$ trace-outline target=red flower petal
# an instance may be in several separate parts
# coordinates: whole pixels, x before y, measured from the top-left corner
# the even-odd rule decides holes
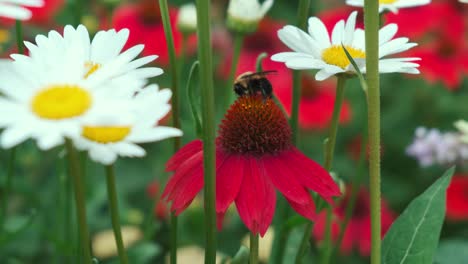
[[[198,152],[202,151],[203,145],[201,140],[195,140],[191,142],[184,146],[175,153],[173,157],[172,156],[166,164],[166,171],[171,171],[175,170],[184,162]]]
[[[288,199],[298,204],[304,205],[308,203],[310,199],[310,195],[304,188],[295,178],[291,170],[291,165],[287,164],[283,164],[281,160],[283,158],[283,154],[281,157],[267,155],[262,158],[265,169],[266,174],[277,189]]]
[[[263,162],[260,161],[253,157],[247,157],[242,160],[244,164],[244,176],[239,193],[235,200],[237,209],[241,218],[244,223],[252,233],[256,234],[259,233],[262,237],[268,228],[273,218],[276,201],[276,195],[274,187],[264,173]]]
[[[298,213],[304,217],[310,220],[314,221],[317,217],[316,212],[315,213],[316,209],[313,199],[312,200],[310,193],[308,196],[308,202],[305,204],[299,204],[291,200],[286,198],[286,199],[293,209]]]
[[[224,160],[220,160],[217,156],[217,165],[219,162],[219,168],[217,169],[216,182],[216,212],[225,212],[231,203],[233,202],[237,195],[241,186],[243,177],[243,171],[244,167],[241,161],[242,157],[238,155],[228,155]]]

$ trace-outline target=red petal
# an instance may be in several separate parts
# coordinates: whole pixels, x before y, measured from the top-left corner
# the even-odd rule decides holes
[[[284,157],[283,161],[287,163],[290,168],[296,172],[294,175],[297,180],[321,196],[326,200],[330,202],[331,201],[330,197],[342,195],[341,194],[339,187],[334,181],[328,172],[324,168],[314,161],[303,154],[298,150],[294,148],[291,152],[285,152],[282,156]]]
[[[166,164],[166,171],[172,171],[176,170],[180,166],[188,159],[197,153],[201,151],[203,146],[201,140],[195,140],[187,144],[177,151],[169,160]]]
[[[299,182],[295,179],[294,175],[294,171],[291,170],[291,164],[284,164],[281,160],[282,156],[278,157],[268,155],[263,157],[262,158],[263,162],[266,172],[266,174],[277,189],[288,199],[295,203],[304,205],[308,203],[310,199],[310,195]]]
[[[187,174],[178,182],[176,187],[169,197],[169,199],[173,200],[171,210],[176,211],[176,214],[178,214],[184,210],[201,190],[204,184],[203,172],[203,168],[201,163],[200,165],[195,167],[191,173]]]
[[[255,234],[259,233],[263,236],[271,223],[273,217],[276,201],[276,195],[274,187],[264,173],[263,163],[252,157],[242,158],[241,162],[244,163],[244,175],[240,191],[235,200],[237,209],[242,220],[251,232]]]
[[[293,209],[299,214],[308,219],[312,221],[315,221],[317,217],[315,205],[310,195],[308,195],[309,199],[307,203],[305,204],[299,204],[287,198],[286,199]]]
[[[222,228],[225,212],[225,211],[221,212],[217,212],[217,228],[219,232]]]
[[[240,189],[243,177],[243,164],[239,155],[231,155],[224,158],[226,159],[217,158],[217,164],[219,164],[217,171],[216,180],[216,212],[225,212],[229,206],[235,199]]]

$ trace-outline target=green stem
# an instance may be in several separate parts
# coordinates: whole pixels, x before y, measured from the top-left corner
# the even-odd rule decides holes
[[[179,98],[179,93],[178,89],[179,85],[177,57],[176,54],[174,40],[172,33],[172,27],[170,21],[169,14],[169,10],[167,0],[159,0],[159,4],[165,35],[166,40],[168,48],[170,64],[170,68],[172,80],[172,89],[173,93],[172,100],[172,115],[173,127],[177,128],[181,128],[180,120],[180,116],[179,109],[180,105]],[[172,231],[170,244],[171,244],[170,254],[171,258],[171,263],[177,263],[177,217],[173,216],[171,218],[171,231]],[[174,140],[174,153],[180,148],[181,142],[181,137],[176,137],[172,140]]]
[[[299,106],[301,94],[301,72],[299,71],[293,71],[293,88],[292,103],[291,114],[289,122],[292,130],[292,139],[295,145],[297,145],[298,141],[299,123],[298,118],[299,120]]]
[[[13,174],[14,174],[15,166],[16,148],[12,148],[11,152],[10,153],[10,158],[8,164],[8,170],[7,172],[5,184],[3,190],[2,201],[2,205],[0,213],[0,231],[3,231],[4,224],[5,220],[7,217],[8,202],[9,194],[11,189]]]
[[[364,13],[365,31],[366,61],[368,92],[367,100],[368,110],[368,131],[370,151],[369,156],[369,175],[370,179],[369,183],[370,193],[371,233],[371,264],[377,264],[381,263],[381,204],[380,181],[380,95],[379,72],[379,59],[378,55],[379,51],[378,41],[379,21],[378,0],[365,0]]]
[[[227,109],[228,109],[229,105],[232,103],[234,94],[233,91],[233,86],[235,75],[237,71],[241,51],[244,38],[244,35],[239,33],[234,33],[233,46],[233,53],[232,57],[231,66],[228,79],[226,85],[226,87],[223,94],[225,99],[223,111]]]
[[[204,182],[205,186],[204,190],[205,204],[206,245],[205,256],[205,264],[215,264],[216,258],[216,222],[215,199],[216,174],[215,169],[216,160],[215,157],[215,127],[213,81],[212,50],[211,44],[210,11],[210,0],[197,0],[197,11],[198,25],[197,29],[198,37],[198,58],[200,63],[199,67],[201,95],[202,105],[203,135],[204,171]]]
[[[301,243],[299,247],[298,252],[295,259],[295,264],[300,264],[302,263],[302,259],[306,253],[308,247],[310,236],[311,235],[304,235],[301,241]],[[306,226],[304,230],[304,234],[311,234],[312,230],[313,230],[314,222],[310,222],[312,223],[307,225]]]
[[[20,22],[18,19],[16,22],[16,38],[18,51],[20,54],[24,54],[23,34],[23,33],[21,20]]]
[[[259,235],[257,234],[250,233],[250,251],[249,260],[249,264],[258,264],[259,245]]]
[[[85,263],[92,263],[89,244],[89,234],[86,217],[85,196],[83,183],[81,177],[81,171],[79,158],[71,140],[67,138],[65,143],[70,169],[69,169],[73,183],[78,222],[80,232],[79,232],[82,250]]]
[[[81,22],[83,14],[83,0],[74,0],[74,22],[75,26],[77,26],[81,24]]]
[[[128,259],[123,242],[120,224],[120,219],[119,215],[117,195],[116,188],[114,166],[109,164],[105,169],[106,171],[107,189],[111,215],[113,230],[116,244],[117,244],[118,253],[121,264],[128,264]]]
[[[334,107],[333,112],[330,128],[329,134],[326,146],[325,158],[324,167],[327,171],[331,170],[334,152],[337,134],[340,114],[342,105],[344,98],[345,85],[346,81],[346,77],[342,76],[338,76],[337,87],[336,91]],[[320,263],[328,263],[331,253],[330,249],[325,248],[322,254],[323,254],[321,258],[322,262]],[[299,248],[307,247],[308,237],[310,236],[310,232],[304,233],[307,238],[303,238],[300,246]],[[301,263],[302,256],[298,253],[296,256],[296,263]],[[312,230],[313,223],[309,222],[306,226],[306,230]],[[327,210],[327,220],[332,218],[328,216],[330,210]],[[328,241],[328,236],[326,233],[325,241]],[[303,245],[304,242],[306,245]]]
[[[332,222],[332,208],[329,206],[327,206],[326,211],[326,218],[324,236],[325,239],[323,245],[323,251],[320,263],[325,264],[329,263],[333,247],[332,242],[331,234]]]

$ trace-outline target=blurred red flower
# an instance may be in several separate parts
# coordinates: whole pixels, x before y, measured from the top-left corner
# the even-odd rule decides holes
[[[169,62],[169,58],[165,35],[159,7],[156,1],[148,0],[141,0],[134,4],[130,4],[119,6],[115,11],[113,18],[113,24],[116,30],[127,28],[130,30],[130,35],[128,40],[124,49],[140,44],[144,44],[145,48],[142,55],[145,56],[157,54],[159,57],[155,62],[166,66]],[[182,39],[181,33],[176,30],[177,9],[171,7],[169,11],[170,21],[172,28],[172,34],[174,38],[174,42],[176,53],[180,52]]]
[[[462,175],[458,174],[453,177],[451,182],[447,190],[446,215],[447,219],[455,221],[468,220],[468,175]]]
[[[333,29],[336,23],[337,23],[341,20],[345,20],[346,21],[350,14],[354,11],[358,11],[358,15],[356,21],[356,28],[360,28],[363,29],[364,27],[363,15],[362,8],[360,8],[344,5],[346,6],[341,6],[337,8],[329,9],[323,11],[318,14],[318,16],[322,21],[325,25],[328,31],[328,32],[332,32]]]
[[[365,188],[361,188],[358,194],[354,210],[345,231],[341,246],[341,251],[346,254],[349,254],[353,248],[357,248],[360,254],[367,257],[370,253],[371,244],[370,207],[369,193]],[[333,211],[332,234],[332,238],[335,242],[338,238],[341,224],[344,221],[346,208],[349,202],[351,189],[348,186],[345,198],[343,200]],[[381,214],[382,238],[390,227],[396,217],[394,213],[390,210],[385,201],[382,198],[381,210],[382,208]],[[325,212],[322,212],[319,217],[314,226],[313,235],[317,240],[322,240],[324,236],[326,219]]]
[[[167,203],[163,200],[162,199],[158,199],[154,209],[154,214],[157,219],[167,219],[168,215],[169,212]],[[155,182],[150,183],[147,188],[147,194],[149,198],[156,199],[160,194],[160,185],[158,181],[153,181]]]
[[[386,18],[388,23],[396,23],[399,27],[399,34],[419,43],[419,45],[406,53],[407,56],[418,57],[422,59],[419,63],[421,73],[425,79],[432,83],[440,81],[450,90],[459,89],[463,76],[468,73],[468,41],[466,37],[466,28],[463,14],[456,4],[448,2],[438,2],[432,4],[414,8],[400,10],[398,14],[388,14]]]
[[[221,228],[224,215],[231,203],[235,202],[240,217],[249,230],[254,233],[258,233],[263,237],[273,218],[276,202],[276,188],[281,192],[294,210],[303,216],[311,220],[315,218],[315,206],[308,190],[313,190],[323,197],[326,201],[331,202],[331,197],[340,195],[340,190],[327,171],[318,164],[304,155],[291,144],[291,131],[286,118],[277,105],[270,99],[265,99],[260,95],[239,97],[230,108],[220,126],[216,146],[216,210],[218,217],[218,228]],[[162,196],[165,200],[172,201],[171,211],[180,214],[191,202],[204,185],[203,172],[203,146],[201,140],[195,140],[180,149],[168,162],[166,166],[167,171],[175,172],[169,181]]]
[[[65,1],[63,0],[46,0],[43,7],[27,7],[32,13],[32,19],[26,22],[29,23],[44,25],[51,25],[56,14],[64,7]]]

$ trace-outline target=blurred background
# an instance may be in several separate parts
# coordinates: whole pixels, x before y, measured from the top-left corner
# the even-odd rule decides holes
[[[468,255],[460,262],[452,258],[468,253],[468,145],[457,140],[459,132],[454,126],[455,121],[468,118],[468,5],[454,0],[435,0],[429,5],[401,10],[396,14],[384,14],[385,23],[398,23],[398,36],[405,36],[420,44],[401,56],[421,57],[421,75],[381,74],[382,108],[382,188],[384,203],[382,229],[386,230],[412,199],[422,192],[450,166],[457,165],[456,174],[448,191],[447,213],[436,263],[468,263]],[[71,189],[67,182],[67,169],[62,147],[41,153],[30,140],[18,148],[5,228],[9,234],[0,238],[0,263],[79,263],[79,257],[75,255],[78,238]],[[168,206],[158,199],[169,175],[163,171],[165,163],[173,153],[171,139],[145,146],[148,156],[142,159],[121,159],[116,163],[117,181],[121,218],[131,263],[165,263],[169,241]],[[367,186],[366,133],[367,118],[365,96],[356,78],[347,83],[345,104],[341,114],[334,168],[335,174],[346,184],[357,177],[362,179],[362,188],[336,263],[368,263],[370,236]],[[130,36],[127,46],[145,44],[144,55],[158,54],[155,64],[167,72],[153,80],[162,87],[171,87],[167,49],[157,0],[82,0],[85,12],[81,22],[93,33],[100,30],[130,28]],[[302,74],[302,96],[300,108],[300,149],[316,161],[323,162],[323,144],[333,109],[335,79],[317,83],[312,72]],[[83,158],[85,169],[88,222],[92,235],[93,252],[99,263],[118,263],[112,235],[103,168]],[[261,22],[257,32],[245,37],[236,74],[255,70],[256,57],[263,52],[271,54],[290,50],[277,39],[277,30],[286,24],[296,24],[297,1],[277,1],[268,14]],[[212,37],[216,99],[233,86],[227,83],[233,52],[232,34],[227,29],[225,23],[228,0],[213,0],[212,5]],[[196,138],[193,120],[189,109],[186,87],[189,70],[196,57],[196,35],[179,32],[176,21],[179,7],[192,1],[172,0],[169,6],[177,53],[182,64],[180,68],[183,144]],[[179,218],[179,263],[202,263],[204,238],[203,202],[200,196]],[[45,7],[32,9],[33,19],[24,23],[24,39],[34,42],[35,35],[54,30],[61,32],[64,25],[73,23],[73,0],[45,0]],[[233,207],[227,214],[223,230],[219,233],[218,248],[220,256],[234,256],[248,233]],[[346,19],[352,10],[360,10],[358,26],[362,27],[362,10],[346,6],[343,1],[312,1],[311,15],[319,16],[330,30],[340,19]],[[268,57],[263,62],[263,69],[278,71],[269,77],[276,95],[288,112],[291,106],[292,73],[280,63],[272,62]],[[0,19],[0,58],[16,52],[14,21]],[[324,224],[318,221],[311,238],[314,246],[305,263],[311,263],[321,245]],[[285,264],[294,254],[302,236],[300,226],[291,231],[285,257]],[[0,198],[4,201],[2,194],[10,155],[8,150],[1,150],[0,155]],[[342,220],[347,199],[345,195],[335,210],[334,220],[337,224]],[[260,242],[261,254],[267,257],[272,235],[270,231]],[[223,117],[221,102],[217,102],[217,122]],[[164,122],[170,123],[171,115]]]

